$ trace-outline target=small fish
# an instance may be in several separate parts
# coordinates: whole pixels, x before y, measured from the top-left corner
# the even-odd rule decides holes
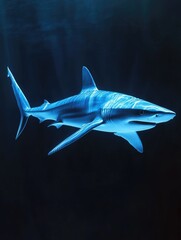
[[[159,123],[166,122],[174,118],[176,114],[175,112],[135,97],[121,93],[98,90],[91,74],[87,68],[83,65],[82,72],[82,91],[78,94],[50,104],[46,99],[43,104],[37,107],[31,107],[28,101],[16,81],[9,68],[8,68],[8,77],[10,77],[15,97],[20,111],[21,117],[19,126],[16,137],[16,140],[24,129],[30,116],[37,118],[42,122],[48,120],[52,120],[52,124],[48,125],[58,128],[57,129],[64,125],[79,128],[77,131],[60,143],[47,154],[50,155],[66,147],[82,137],[92,130],[114,133],[117,136],[121,137],[129,142],[138,152],[143,153],[143,146],[137,132],[147,130],[155,127]]]

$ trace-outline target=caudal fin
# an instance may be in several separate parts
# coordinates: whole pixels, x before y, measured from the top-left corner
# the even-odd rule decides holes
[[[26,111],[30,109],[30,106],[28,101],[20,88],[17,83],[13,75],[8,67],[7,68],[7,72],[8,72],[7,76],[10,77],[13,90],[15,96],[20,112],[21,116],[19,125],[18,130],[16,135],[16,139],[18,138],[24,129],[27,123],[29,115],[28,115]]]

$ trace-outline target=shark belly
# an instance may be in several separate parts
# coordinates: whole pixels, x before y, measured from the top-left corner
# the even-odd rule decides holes
[[[81,128],[83,125],[88,123],[92,121],[96,116],[96,114],[94,113],[90,113],[86,114],[80,113],[78,114],[70,113],[68,114],[61,114],[61,122],[65,125],[74,127],[79,128]]]
[[[82,114],[82,116],[78,114],[72,114],[71,116],[63,115],[61,118],[64,125],[78,128],[82,128],[83,125],[90,123],[94,119],[99,116],[101,117],[99,113],[97,112],[90,112],[92,113]],[[120,132],[129,132],[134,131],[130,128],[126,128],[126,124],[125,121],[118,125],[115,124],[111,121],[104,121],[104,119],[103,118],[103,123],[97,127],[96,127],[92,130],[107,132],[114,133],[119,131]]]
[[[126,127],[125,123],[118,124],[120,125],[118,126],[117,126],[110,121],[108,121],[99,126],[94,129],[94,130],[113,133],[120,131],[118,132],[124,132],[126,128]]]

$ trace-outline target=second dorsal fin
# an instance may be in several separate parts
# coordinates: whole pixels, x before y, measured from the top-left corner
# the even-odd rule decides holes
[[[42,109],[45,109],[50,103],[45,99],[44,98],[44,103],[41,105]]]
[[[97,88],[93,78],[89,70],[84,65],[82,68],[82,91],[89,90],[97,90]]]

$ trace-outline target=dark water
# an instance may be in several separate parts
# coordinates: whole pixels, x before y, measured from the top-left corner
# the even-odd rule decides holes
[[[181,19],[180,15],[181,5],[179,0],[168,1],[140,0],[135,1],[117,0],[110,1],[106,0],[47,0],[43,1],[33,0],[0,0],[0,77],[1,121],[0,128],[1,136],[0,159],[0,239],[33,239],[52,240],[61,239],[70,240],[79,239],[149,240],[156,239],[173,240],[180,239],[181,201],[180,194],[181,180],[180,176],[181,168],[180,132],[181,74]],[[39,125],[37,120],[32,118],[18,141],[14,140],[19,119],[19,112],[10,85],[10,81],[6,77],[6,65],[9,66],[33,107],[42,104],[44,97],[52,102],[79,92],[81,87],[81,69],[84,64],[91,70],[99,89],[121,92],[142,98],[175,111],[177,115],[175,119],[146,132],[140,133],[144,146],[144,154],[140,155],[123,140],[110,134],[95,132],[91,133],[64,150],[51,157],[47,157],[47,152],[59,142],[75,130],[70,128],[63,128],[59,130],[46,128],[46,124]]]

